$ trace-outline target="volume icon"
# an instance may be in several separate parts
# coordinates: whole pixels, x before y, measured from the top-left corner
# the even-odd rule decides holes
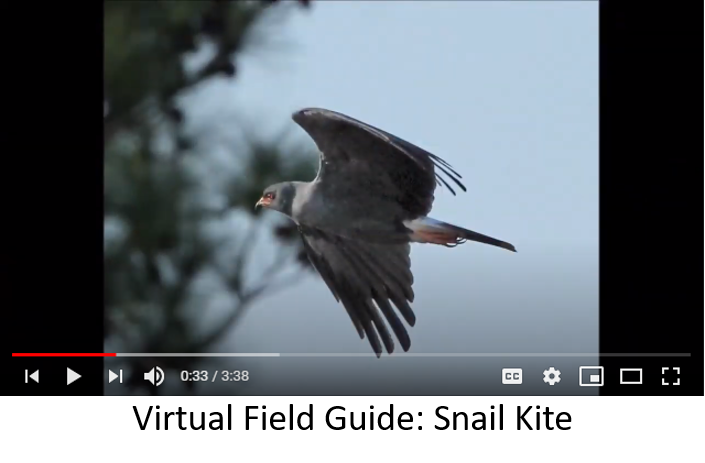
[[[153,368],[148,372],[144,373],[144,379],[148,381],[153,385],[158,386],[162,384],[164,380],[164,371],[158,366]]]

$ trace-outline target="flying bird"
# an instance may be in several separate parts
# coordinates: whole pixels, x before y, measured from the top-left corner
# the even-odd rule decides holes
[[[512,244],[428,217],[432,208],[436,186],[445,186],[455,195],[454,186],[466,191],[458,173],[443,159],[389,133],[340,113],[320,108],[307,108],[294,113],[291,118],[312,137],[321,153],[317,177],[311,182],[290,181],[275,184],[266,188],[255,206],[275,210],[289,217],[297,224],[306,254],[338,302],[342,303],[361,339],[367,339],[377,356],[381,356],[384,347],[390,355],[395,347],[390,328],[404,351],[408,351],[411,345],[410,337],[397,311],[410,327],[415,325],[416,317],[409,304],[414,300],[410,255],[410,242],[427,243],[451,247],[470,241],[488,244],[516,252]]]

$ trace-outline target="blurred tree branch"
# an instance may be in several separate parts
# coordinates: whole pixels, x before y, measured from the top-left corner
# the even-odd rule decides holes
[[[274,224],[273,239],[278,240],[272,263],[259,271],[250,256],[254,240],[270,226],[252,209],[265,185],[285,179],[307,179],[315,175],[315,165],[299,156],[285,155],[282,140],[266,141],[248,139],[228,148],[234,161],[244,168],[213,193],[210,179],[198,174],[193,164],[213,162],[199,148],[203,141],[184,129],[188,108],[179,107],[177,97],[215,78],[237,78],[234,57],[248,47],[256,46],[252,32],[262,24],[269,10],[278,9],[289,15],[293,6],[308,7],[310,2],[211,1],[106,1],[104,12],[105,47],[104,62],[105,98],[104,133],[105,163],[105,282],[106,340],[124,352],[208,352],[240,321],[248,308],[261,296],[295,283],[303,272],[285,273],[296,265],[308,267],[291,223]],[[218,296],[231,302],[218,321],[204,328],[199,321]],[[207,44],[213,51],[196,70],[185,68],[186,55],[201,53]],[[134,360],[129,366],[134,374],[129,383],[133,388],[148,385],[140,376],[150,367]],[[190,369],[198,359],[174,358],[162,363],[163,368]],[[206,232],[215,225],[226,229],[225,238]],[[233,227],[226,219],[236,213],[242,225]],[[245,274],[257,272],[256,284],[247,284]],[[197,291],[206,281],[211,283],[209,291]],[[213,207],[213,199],[221,199],[221,205]]]

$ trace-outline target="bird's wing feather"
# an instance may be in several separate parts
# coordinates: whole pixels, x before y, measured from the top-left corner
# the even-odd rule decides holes
[[[410,269],[410,247],[408,243],[384,245],[345,238],[310,227],[299,225],[305,249],[310,260],[337,300],[343,304],[360,337],[367,338],[375,353],[380,356],[384,345],[388,353],[392,353],[394,349],[394,342],[382,315],[406,352],[410,347],[410,338],[404,325],[392,306],[392,302],[410,327],[415,324],[415,316],[409,304],[413,299],[413,276]]]
[[[316,142],[322,157],[317,179],[331,188],[336,188],[343,193],[354,188],[360,193],[364,193],[378,201],[387,201],[389,207],[396,205],[401,208],[396,218],[408,219],[426,215],[431,209],[434,197],[433,193],[437,185],[446,185],[454,195],[454,190],[436,169],[465,191],[465,187],[460,181],[461,176],[444,160],[408,142],[377,128],[342,114],[325,109],[309,108],[294,113],[293,118]]]

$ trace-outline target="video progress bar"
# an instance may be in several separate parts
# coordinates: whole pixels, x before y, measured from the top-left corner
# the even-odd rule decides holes
[[[319,358],[370,357],[376,357],[375,353],[73,353],[69,354],[53,353],[36,354],[32,353],[13,353],[12,357],[100,357],[141,358],[174,358],[181,357],[204,358],[259,358],[276,357]],[[385,358],[519,358],[557,358],[614,357],[639,357],[643,358],[654,357],[664,358],[669,357],[691,357],[691,353],[395,353]]]
[[[634,353],[616,354],[582,353],[573,354],[557,353],[486,353],[482,354],[474,353],[413,353],[404,352],[402,353],[395,353],[386,357],[391,358],[408,357],[406,358],[433,357],[443,358],[456,357],[460,358],[465,357],[485,358],[490,357],[504,358],[513,357],[539,358],[544,357],[572,357],[576,358],[581,357],[691,357],[688,353],[665,354],[661,353],[651,354]],[[201,353],[195,354],[183,353],[179,354],[175,353],[141,353],[137,354],[117,354],[116,357],[376,357],[375,353],[350,353],[326,354],[304,353],[288,353],[290,354],[276,353],[240,354],[218,353]]]

